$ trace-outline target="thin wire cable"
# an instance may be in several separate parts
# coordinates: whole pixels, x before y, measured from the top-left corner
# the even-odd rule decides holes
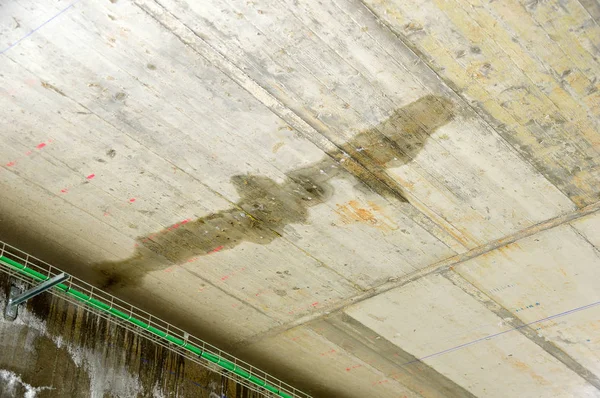
[[[65,12],[71,8],[76,4],[82,0],[77,0],[72,3],[53,16],[31,31],[4,49],[0,51],[0,55],[3,54],[20,43],[20,42],[24,40],[36,32],[44,26]]]

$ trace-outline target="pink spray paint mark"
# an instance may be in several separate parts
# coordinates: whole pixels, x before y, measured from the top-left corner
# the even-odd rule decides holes
[[[373,383],[371,384],[373,385],[377,385],[387,383],[390,381],[386,379],[382,380],[380,380]]]
[[[87,176],[86,179],[90,180],[94,178],[95,176],[95,174],[91,174]]]
[[[16,163],[15,161],[11,161],[6,164],[7,167],[11,167],[15,165]]]
[[[211,251],[208,252],[208,254],[211,254],[219,251],[223,249],[225,247],[222,245],[220,246],[219,246]]]
[[[68,189],[67,188],[61,189],[60,193],[61,192],[62,193],[68,193]]]
[[[187,223],[191,220],[188,219],[186,219],[182,221],[181,222],[180,224],[182,225]]]
[[[134,198],[132,198],[128,200],[130,201],[128,202],[132,203],[136,201],[136,199]]]
[[[41,149],[45,147],[46,145],[46,143],[41,143],[36,146],[37,149]]]
[[[329,349],[331,350],[322,353],[319,355],[323,356],[336,353],[336,350],[332,349]]]

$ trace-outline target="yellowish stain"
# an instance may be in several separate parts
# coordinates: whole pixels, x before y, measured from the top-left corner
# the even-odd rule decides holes
[[[280,148],[284,145],[284,142],[279,142],[275,144],[272,148],[272,153],[277,153]]]
[[[341,220],[344,224],[349,224],[358,223],[365,224],[385,232],[389,232],[398,229],[398,226],[391,220],[382,214],[380,207],[370,201],[367,206],[362,207],[357,201],[352,200],[342,205],[337,204],[337,210],[334,211],[340,216]]]

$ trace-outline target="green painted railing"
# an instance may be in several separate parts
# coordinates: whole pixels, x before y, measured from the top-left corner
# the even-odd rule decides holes
[[[204,350],[177,337],[171,335],[136,318],[117,309],[113,308],[109,305],[68,286],[68,284],[58,284],[54,288],[77,300],[82,302],[91,307],[126,321],[159,337],[207,360],[249,381],[254,384],[263,388],[283,398],[293,398],[293,396],[271,385],[264,380],[256,376],[241,368],[234,363],[219,356]],[[4,256],[0,256],[0,261],[14,270],[29,276],[38,281],[44,281],[50,278],[26,266]]]

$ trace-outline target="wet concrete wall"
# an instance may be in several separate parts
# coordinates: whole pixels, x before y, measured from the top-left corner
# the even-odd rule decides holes
[[[0,317],[0,398],[91,397],[95,398],[124,397],[165,397],[251,398],[259,395],[217,373],[204,368],[150,341],[107,321],[99,316],[59,298],[43,293],[21,306],[18,318],[12,322]],[[10,282],[7,275],[0,273],[0,305],[4,308]]]

